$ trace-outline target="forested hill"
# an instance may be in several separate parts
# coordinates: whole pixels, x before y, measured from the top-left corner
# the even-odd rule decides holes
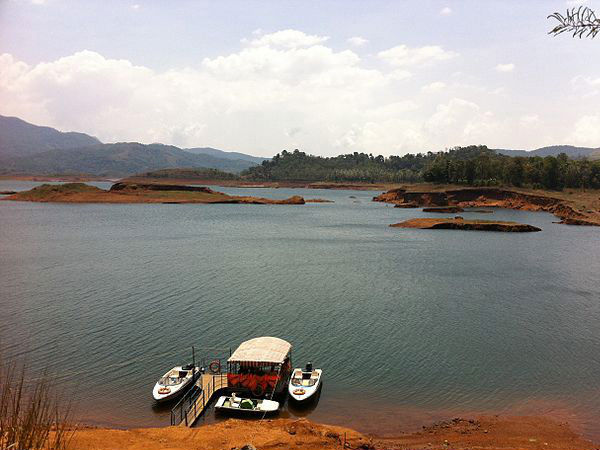
[[[96,145],[101,142],[96,138],[83,133],[73,132],[62,132],[53,128],[34,125],[15,117],[0,116],[0,159],[15,157],[24,157],[50,150],[59,149],[68,149]]]
[[[501,185],[524,186],[536,188],[559,189],[565,187],[588,188],[600,188],[600,161],[590,161],[586,159],[569,159],[565,153],[556,156],[513,157],[499,154],[485,146],[471,146],[467,147],[457,147],[446,152],[433,153],[433,152],[386,157],[356,153],[330,157],[312,156],[298,150],[292,152],[284,151],[269,161],[265,161],[259,166],[252,167],[241,173],[243,178],[266,181],[320,181],[343,182],[388,182],[393,183],[426,181],[426,182],[474,185]]]
[[[285,181],[340,181],[387,182],[420,181],[419,173],[425,167],[427,162],[433,161],[436,155],[432,153],[412,155],[383,157],[357,153],[341,155],[334,157],[325,157],[309,155],[298,150],[291,152],[284,150],[281,154],[277,154],[270,160],[264,161],[261,165],[250,168],[242,173],[242,176],[258,180]]]
[[[212,168],[230,172],[238,172],[255,164],[249,161],[220,158],[208,155],[189,153],[177,147],[158,144],[147,145],[133,142],[125,142],[112,144],[104,144],[74,149],[59,149],[51,150],[27,157],[6,159],[0,167],[0,174],[84,174],[98,176],[126,176],[148,171],[170,168]]]
[[[566,153],[569,158],[578,158],[593,157],[596,153],[600,152],[600,148],[580,147],[569,145],[556,145],[539,148],[531,151],[522,150],[494,149],[495,152],[509,156],[521,156],[526,157],[539,156],[543,157],[550,156],[557,156],[562,153]]]
[[[96,138],[83,133],[63,132],[49,127],[35,125],[14,117],[0,116],[0,174],[29,175],[83,175],[106,176],[124,176],[146,171],[169,168],[212,168],[236,173],[262,162],[263,158],[232,152],[226,152],[210,148],[197,148],[187,151],[171,145],[153,144],[148,145],[135,142],[123,142],[111,144],[103,144]]]

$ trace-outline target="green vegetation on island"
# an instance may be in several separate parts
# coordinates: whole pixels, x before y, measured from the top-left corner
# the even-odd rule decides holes
[[[241,178],[234,173],[226,172],[217,169],[200,167],[199,168],[181,169],[165,169],[147,172],[141,174],[135,175],[135,178],[167,179],[174,180],[238,180]]]
[[[357,153],[328,157],[309,155],[298,150],[292,152],[284,151],[259,166],[252,167],[241,173],[241,178],[259,181],[309,181],[387,183],[427,182],[476,186],[496,186],[500,185],[560,190],[566,187],[573,188],[600,188],[600,160],[571,159],[564,153],[554,156],[513,157],[500,154],[484,146],[469,146],[467,147],[456,147],[446,152],[435,153],[431,152],[387,157],[361,153]]]

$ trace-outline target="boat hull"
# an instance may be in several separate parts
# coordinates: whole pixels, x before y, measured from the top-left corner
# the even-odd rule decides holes
[[[154,386],[152,393],[153,398],[156,403],[164,403],[169,402],[178,398],[186,391],[191,387],[198,378],[199,370],[197,367],[195,370],[195,375],[187,379],[182,383],[178,385],[172,386],[168,386],[169,392],[163,393],[160,392],[160,388],[165,388],[157,382]]]
[[[288,392],[290,400],[295,403],[300,404],[306,404],[311,402],[318,398],[319,394],[322,384],[322,371],[319,369],[317,369],[318,377],[314,385],[310,386],[300,385],[294,384],[291,379],[288,388]]]

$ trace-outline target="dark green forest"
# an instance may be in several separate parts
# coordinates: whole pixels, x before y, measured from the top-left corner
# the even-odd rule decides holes
[[[600,188],[600,160],[592,161],[585,159],[571,159],[564,153],[555,156],[513,157],[499,154],[485,146],[470,146],[466,147],[456,147],[446,152],[432,152],[385,157],[362,153],[345,154],[334,157],[313,156],[298,150],[291,152],[285,150],[270,160],[264,161],[261,165],[249,168],[241,174],[243,178],[264,181],[310,181],[387,183],[416,182],[427,182],[449,184],[461,184],[473,186],[497,186],[501,185],[559,190],[566,188]]]

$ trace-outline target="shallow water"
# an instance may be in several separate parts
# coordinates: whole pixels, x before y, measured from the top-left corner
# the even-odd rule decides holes
[[[296,366],[310,360],[325,370],[324,390],[316,409],[300,412],[287,409],[282,415],[308,415],[314,420],[347,425],[367,432],[390,433],[415,427],[435,419],[477,413],[549,414],[571,422],[589,436],[600,437],[600,351],[600,228],[556,225],[551,214],[501,210],[491,214],[461,213],[465,218],[516,220],[541,227],[543,232],[519,234],[388,228],[389,224],[417,216],[436,216],[369,201],[376,192],[323,190],[214,188],[222,191],[280,198],[294,195],[335,200],[334,204],[280,205],[89,205],[0,202],[0,342],[6,354],[27,354],[32,376],[48,366],[77,401],[79,417],[91,423],[130,426],[167,425],[169,410],[152,408],[151,389],[157,378],[171,366],[189,359],[191,344],[201,353],[229,350],[251,336],[274,335],[291,341]],[[0,190],[27,189],[39,183],[0,181]]]

